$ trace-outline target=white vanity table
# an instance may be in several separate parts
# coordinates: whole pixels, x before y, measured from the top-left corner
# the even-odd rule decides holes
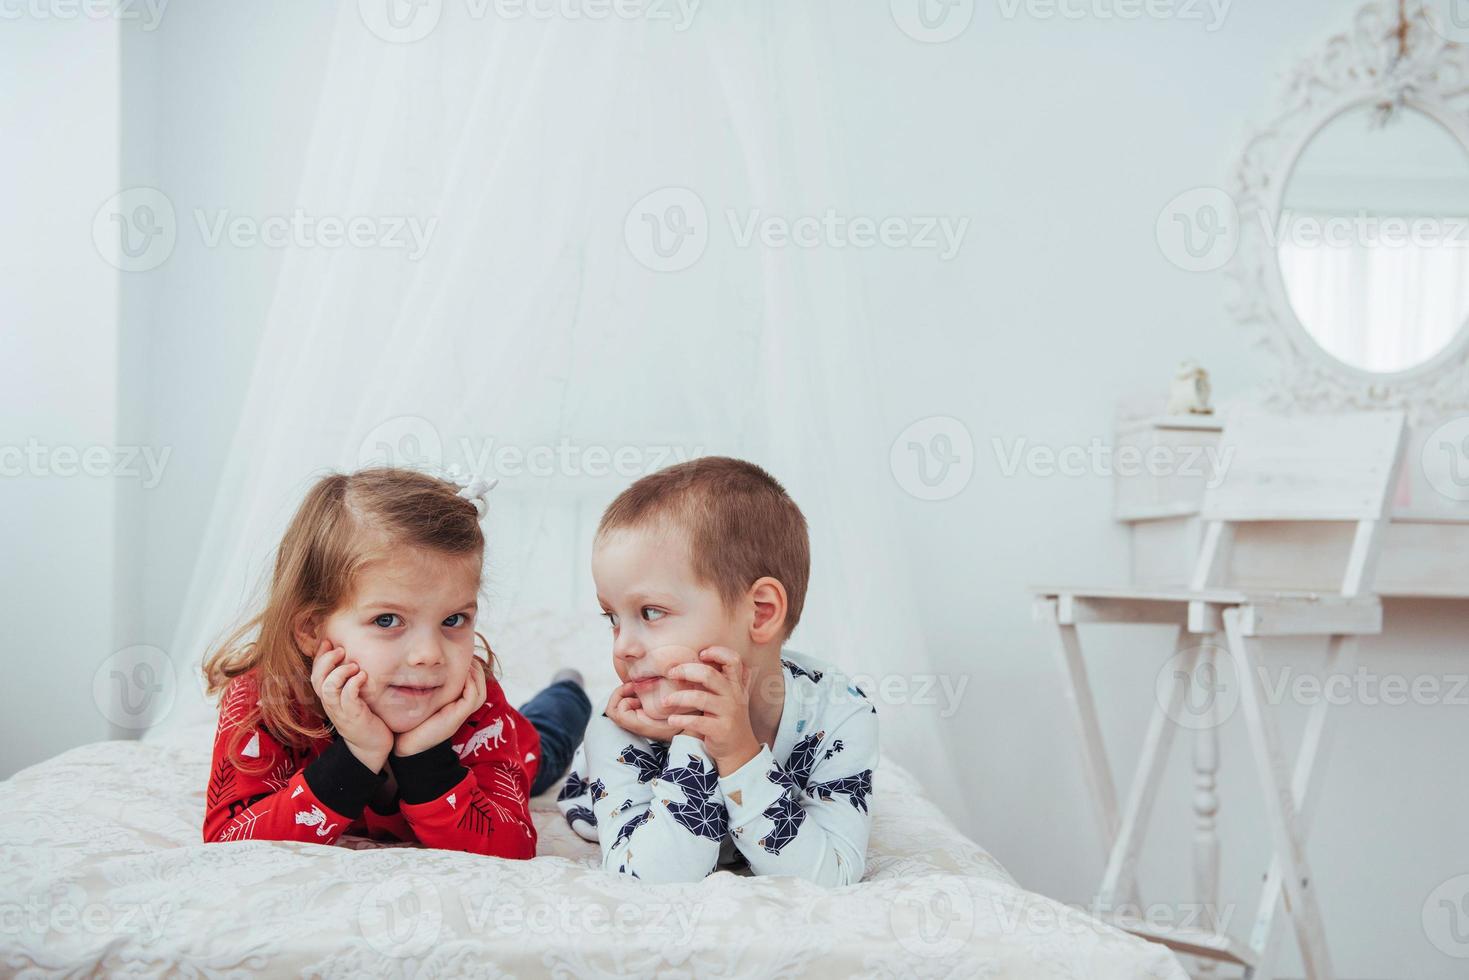
[[[1230,228],[1239,239],[1227,272],[1235,289],[1230,312],[1276,367],[1259,389],[1235,404],[1284,416],[1341,415],[1396,410],[1406,416],[1405,450],[1395,477],[1361,525],[1280,518],[1268,506],[1278,484],[1253,473],[1264,519],[1229,527],[1228,548],[1219,548],[1219,520],[1202,519],[1206,485],[1218,477],[1204,461],[1220,459],[1225,416],[1144,414],[1118,418],[1114,459],[1153,460],[1163,464],[1114,469],[1114,517],[1129,529],[1129,579],[1114,589],[1037,587],[1037,612],[1060,654],[1108,864],[1098,896],[1103,906],[1136,900],[1136,854],[1172,732],[1165,720],[1150,724],[1126,808],[1119,805],[1075,627],[1098,622],[1176,622],[1212,698],[1219,664],[1253,665],[1236,615],[1227,653],[1209,645],[1219,626],[1196,623],[1197,610],[1218,611],[1208,601],[1188,603],[1219,579],[1248,592],[1356,601],[1352,569],[1361,572],[1377,617],[1357,633],[1391,629],[1393,598],[1469,599],[1469,49],[1436,21],[1439,6],[1400,0],[1373,0],[1291,74],[1273,118],[1246,142],[1224,197],[1233,213],[1198,214],[1199,227]],[[1257,980],[1272,974],[1278,949],[1276,913],[1283,891],[1308,977],[1334,976],[1322,921],[1303,875],[1281,884],[1281,866],[1305,870],[1304,841],[1326,754],[1325,713],[1312,711],[1293,776],[1287,771],[1273,723],[1261,717],[1257,701],[1250,734],[1266,789],[1277,848],[1251,934],[1159,931],[1138,922],[1135,931],[1197,957],[1196,972],[1211,976],[1222,962]],[[1202,908],[1219,902],[1218,733],[1210,722],[1180,734],[1192,740],[1195,895]],[[1344,628],[1294,631],[1328,637],[1327,670],[1343,667]],[[1347,439],[1316,469],[1355,454]],[[1158,608],[1183,601],[1188,616],[1158,615]]]

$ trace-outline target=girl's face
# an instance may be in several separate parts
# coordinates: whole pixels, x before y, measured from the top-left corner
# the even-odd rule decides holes
[[[700,686],[666,676],[675,665],[697,661],[699,651],[713,645],[726,646],[744,655],[749,631],[728,609],[718,591],[695,577],[684,533],[656,528],[627,528],[611,531],[599,538],[593,552],[593,574],[602,608],[613,629],[613,665],[622,682],[632,682],[643,711],[652,719],[662,721],[677,710],[665,706],[665,699],[673,692]]]
[[[359,574],[354,594],[322,623],[322,636],[346,651],[346,661],[358,663],[366,677],[362,691],[363,702],[395,733],[407,732],[462,694],[474,652],[474,629],[481,564],[481,555],[454,556],[405,547],[367,564]]]

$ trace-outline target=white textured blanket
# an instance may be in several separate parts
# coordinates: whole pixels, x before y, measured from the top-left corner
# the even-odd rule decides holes
[[[143,975],[462,976],[751,976],[840,975],[1022,978],[1184,978],[1170,952],[1116,931],[1077,911],[1021,889],[985,851],[959,834],[897,765],[885,759],[876,780],[875,819],[867,879],[857,885],[830,891],[795,879],[759,878],[720,872],[695,885],[650,886],[597,869],[595,847],[570,833],[548,794],[534,801],[542,856],[525,863],[349,838],[342,847],[260,841],[202,845],[200,828],[212,728],[195,726],[154,741],[98,743],[76,749],[21,772],[0,787],[0,974]]]

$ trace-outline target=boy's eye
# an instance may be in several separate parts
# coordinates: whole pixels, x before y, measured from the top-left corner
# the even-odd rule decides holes
[[[465,625],[467,621],[467,616],[462,613],[455,613],[445,619],[443,625],[452,628],[456,628]]]
[[[395,614],[381,614],[374,619],[374,624],[381,628],[386,629],[391,628],[395,625],[394,621],[400,618]]]
[[[650,606],[645,606],[640,610],[645,621],[653,622],[666,616],[666,611]]]
[[[608,621],[611,628],[616,629],[618,623],[616,614],[604,610],[600,615]]]

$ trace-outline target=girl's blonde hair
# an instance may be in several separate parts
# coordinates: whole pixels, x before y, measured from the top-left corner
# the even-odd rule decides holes
[[[320,479],[309,491],[293,517],[278,548],[268,594],[260,612],[221,641],[207,656],[203,668],[210,696],[223,690],[236,678],[254,671],[260,700],[239,721],[228,749],[232,763],[244,768],[252,764],[239,753],[254,728],[260,723],[282,744],[299,751],[332,731],[309,678],[316,650],[301,649],[296,632],[307,618],[328,616],[351,598],[357,576],[365,563],[402,547],[417,548],[453,557],[482,557],[485,541],[474,501],[459,496],[456,485],[419,472],[397,468],[372,468],[349,474],[333,474]],[[491,666],[495,656],[481,635]]]

